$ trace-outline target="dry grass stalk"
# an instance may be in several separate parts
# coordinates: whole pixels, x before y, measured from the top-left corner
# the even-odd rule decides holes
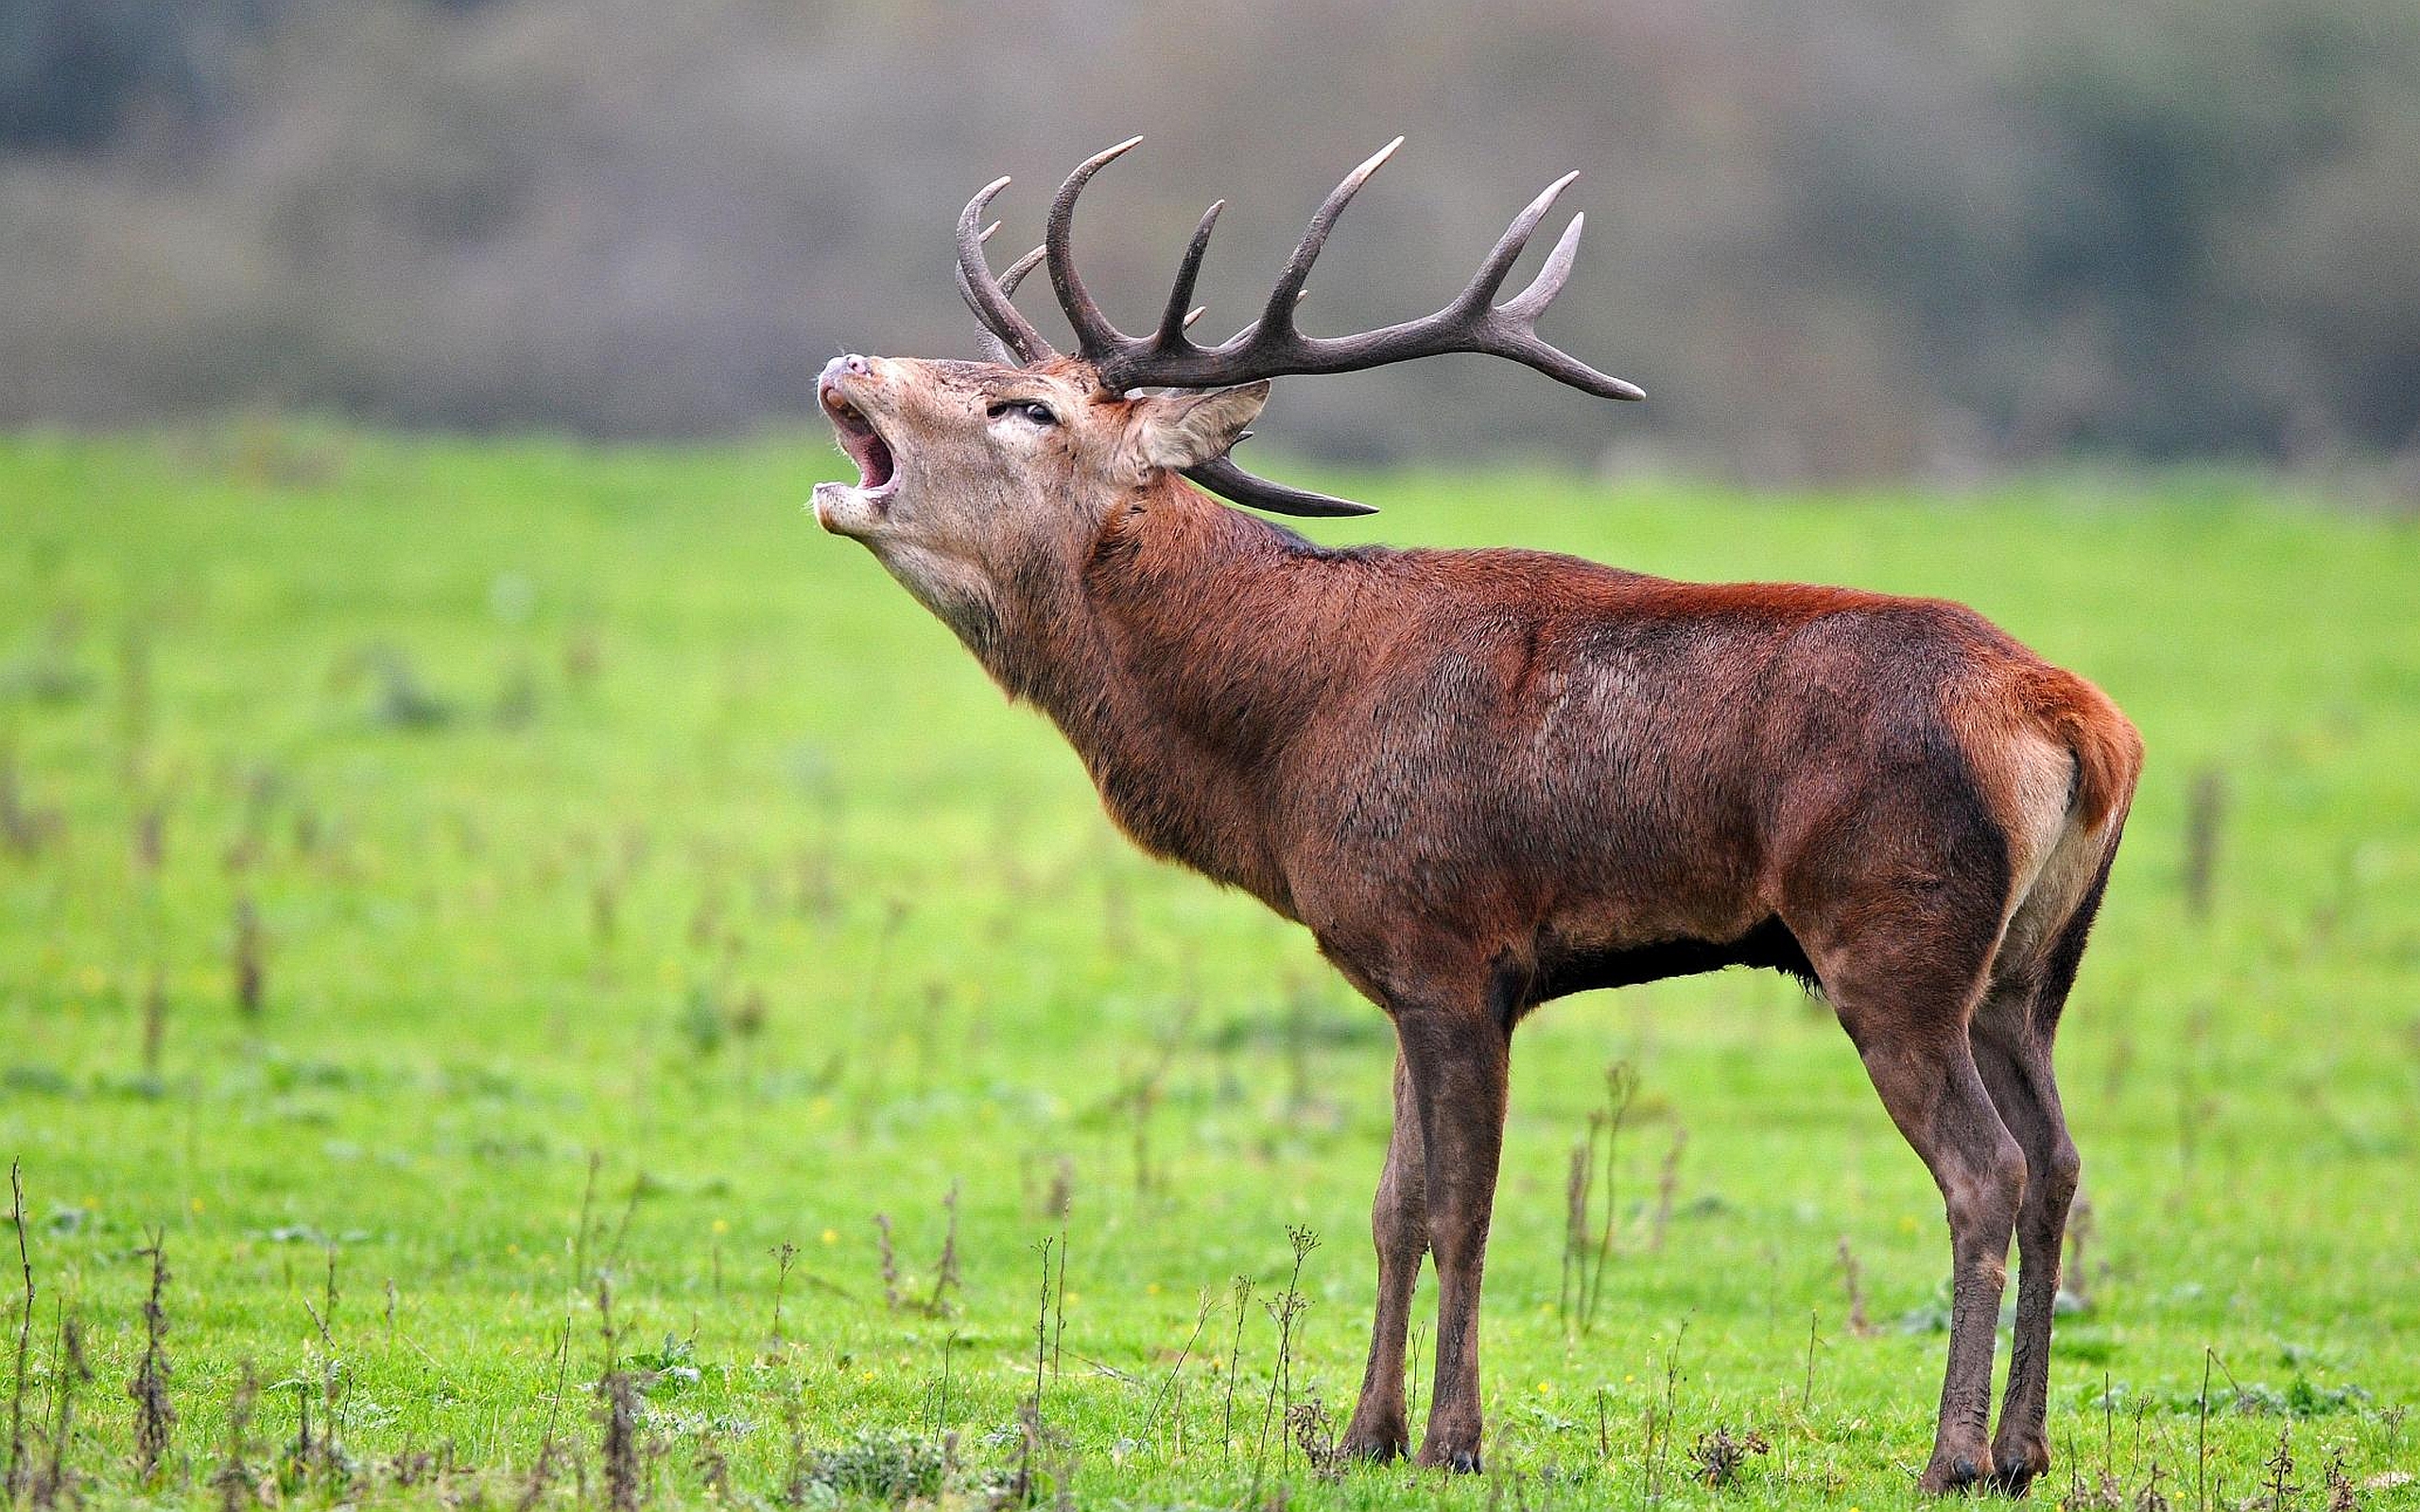
[[[1292,1379],[1291,1366],[1295,1327],[1310,1301],[1300,1290],[1300,1280],[1307,1255],[1319,1246],[1319,1235],[1306,1226],[1289,1226],[1288,1231],[1293,1263],[1286,1289],[1278,1297],[1264,1302],[1264,1307],[1279,1330],[1278,1354],[1264,1411],[1264,1420],[1256,1448],[1253,1497],[1256,1502],[1265,1469],[1265,1459],[1270,1430],[1282,1406],[1290,1413]]]
[[[2080,1307],[2090,1308],[2087,1258],[2093,1232],[2094,1209],[2090,1199],[2079,1196],[2074,1203],[2067,1230],[2067,1253],[2061,1276],[2064,1288]]]
[[[1659,1503],[1667,1488],[1663,1467],[1669,1449],[1677,1410],[1678,1352],[1689,1326],[1685,1319],[1668,1349],[1665,1365],[1665,1389],[1660,1414],[1656,1404],[1651,1403],[1648,1413],[1646,1447],[1642,1455],[1646,1500]]]
[[[25,1400],[29,1381],[31,1327],[36,1297],[34,1274],[29,1259],[21,1162],[11,1160],[11,1222],[19,1247],[23,1280],[21,1323],[12,1378],[9,1454],[5,1474],[5,1495],[11,1504],[25,1488],[27,1478],[26,1467]]]
[[[876,1212],[873,1220],[877,1232],[877,1255],[886,1308],[892,1312],[898,1311],[902,1300],[890,1220],[886,1213]]]
[[[1839,1239],[1838,1257],[1841,1271],[1848,1310],[1846,1326],[1851,1334],[1860,1337],[1871,1337],[1876,1331],[1868,1317],[1861,1281],[1861,1269],[1847,1238],[1844,1234]]]
[[[1594,1148],[1602,1115],[1591,1112],[1584,1136],[1574,1143],[1567,1161],[1565,1188],[1565,1227],[1558,1303],[1558,1316],[1567,1329],[1574,1320],[1576,1303],[1584,1297],[1595,1159]]]
[[[30,808],[24,799],[14,742],[0,739],[0,845],[22,859],[34,859],[60,826],[60,817],[55,810]]]
[[[1606,1141],[1603,1181],[1604,1213],[1591,1278],[1587,1280],[1585,1301],[1582,1310],[1581,1326],[1583,1334],[1590,1331],[1601,1295],[1604,1277],[1613,1253],[1616,1159],[1620,1130],[1640,1085],[1637,1071],[1627,1061],[1616,1061],[1608,1066],[1605,1073],[1607,1100],[1605,1110]]]
[[[169,1448],[177,1417],[166,1387],[171,1367],[164,1346],[167,1324],[164,1296],[170,1274],[165,1260],[164,1233],[156,1229],[149,1248],[136,1252],[151,1260],[150,1284],[142,1312],[145,1329],[145,1349],[127,1391],[136,1405],[136,1456],[139,1478],[147,1485],[157,1481]]]
[[[924,1309],[933,1317],[945,1317],[950,1310],[949,1292],[961,1286],[961,1280],[958,1247],[959,1220],[959,1185],[955,1179],[943,1201],[946,1217],[946,1226],[943,1245],[936,1265],[933,1290]]]
[[[603,1439],[601,1447],[609,1505],[616,1512],[634,1512],[644,1497],[644,1465],[637,1435],[638,1395],[633,1375],[618,1366],[618,1341],[613,1321],[611,1283],[599,1280],[597,1301],[604,1349],[603,1366],[597,1386]]]
[[[1051,1296],[1051,1264],[1056,1240],[1046,1236],[1037,1246],[1041,1260],[1041,1279],[1036,1331],[1036,1353],[1034,1370],[1034,1388],[1030,1398],[1036,1432],[1040,1426],[1045,1386],[1044,1371],[1047,1353]]]
[[[776,1287],[773,1299],[770,1332],[771,1343],[777,1349],[783,1342],[783,1307],[787,1277],[796,1262],[799,1252],[798,1246],[788,1241],[784,1241],[770,1251],[777,1263]]]
[[[252,1451],[251,1429],[260,1386],[253,1366],[248,1361],[243,1365],[227,1410],[226,1458],[211,1478],[212,1486],[218,1491],[221,1512],[240,1512],[259,1500],[258,1473],[250,1462]]]
[[[2303,1488],[2293,1479],[2296,1464],[2291,1442],[2291,1423],[2290,1419],[2281,1429],[2276,1447],[2262,1462],[2266,1474],[2263,1484],[2265,1494],[2261,1502],[2273,1512],[2286,1512],[2293,1497]]]
[[[1254,1285],[1251,1278],[1237,1274],[1232,1280],[1235,1315],[1235,1326],[1225,1380],[1225,1396],[1222,1416],[1222,1467],[1232,1457],[1234,1408],[1240,1356],[1240,1346],[1248,1313],[1248,1306]]]
[[[1199,1302],[1196,1323],[1170,1371],[1150,1404],[1142,1429],[1136,1435],[1137,1441],[1148,1444],[1161,1406],[1176,1388],[1178,1380],[1215,1307],[1215,1296],[1205,1288]]]
[[[62,1314],[59,1328],[54,1374],[53,1423],[47,1462],[35,1472],[28,1487],[28,1503],[39,1512],[47,1512],[64,1500],[80,1501],[76,1483],[76,1474],[69,1462],[75,1435],[74,1412],[77,1390],[92,1377],[83,1351],[81,1324],[78,1318]]]
[[[2207,918],[2213,894],[2228,795],[2224,774],[2217,768],[2206,768],[2197,775],[2190,794],[2187,823],[2187,843],[2182,878],[2185,900],[2189,913],[2196,919]]]
[[[1071,1210],[1074,1171],[1072,1159],[1062,1155],[1056,1162],[1051,1182],[1043,1208],[1044,1215],[1064,1223]]]
[[[1066,1227],[1063,1224],[1058,1242],[1058,1269],[1054,1301],[1050,1353],[1051,1375],[1055,1378],[1061,1373],[1063,1341],[1066,1278],[1071,1246]]]
[[[250,892],[238,895],[233,911],[233,939],[231,961],[235,1005],[246,1019],[256,1019],[264,1005],[267,968],[265,944],[259,911]]]
[[[1688,1140],[1687,1128],[1676,1125],[1671,1144],[1660,1168],[1657,1199],[1651,1221],[1648,1247],[1651,1253],[1660,1253],[1664,1248],[1676,1198],[1679,1166]]]
[[[160,1077],[166,1030],[167,1007],[164,970],[156,958],[147,969],[142,1004],[142,1031],[141,1060],[143,1076],[156,1083]]]
[[[2132,1503],[2133,1512],[2169,1512],[2170,1503],[2161,1487],[2162,1469],[2155,1457],[2151,1463],[2145,1484],[2136,1493]]]
[[[2327,1494],[2327,1512],[2356,1512],[2359,1503],[2355,1485],[2344,1469],[2342,1451],[2339,1449],[2332,1452],[2325,1482]]]

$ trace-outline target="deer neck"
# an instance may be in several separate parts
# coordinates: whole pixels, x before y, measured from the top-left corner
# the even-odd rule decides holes
[[[1047,713],[1082,757],[1113,818],[1145,848],[1254,893],[1281,912],[1290,912],[1269,826],[1288,752],[1317,712],[1330,673],[1321,653],[1334,642],[1320,631],[1328,594],[1327,559],[1272,524],[1221,506],[1171,478],[1111,513],[1079,561],[1064,563],[1055,581],[1018,592],[985,661],[1004,687]]]

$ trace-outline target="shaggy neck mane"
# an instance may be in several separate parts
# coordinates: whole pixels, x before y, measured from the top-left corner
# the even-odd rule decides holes
[[[1143,847],[1252,892],[1290,918],[1289,899],[1268,833],[1292,740],[1347,669],[1332,648],[1370,575],[1356,568],[1383,555],[1373,550],[1327,551],[1271,523],[1220,505],[1169,475],[1111,512],[1079,561],[1042,561],[1007,587],[998,635],[983,658],[1004,689],[1047,713],[1083,759],[1114,820]]]

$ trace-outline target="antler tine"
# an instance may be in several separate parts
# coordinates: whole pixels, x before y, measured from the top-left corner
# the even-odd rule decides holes
[[[1017,366],[1024,359],[981,319],[981,311],[977,309],[981,343],[987,355],[994,361],[1004,366]],[[964,267],[960,266],[953,270],[957,286],[970,308],[977,308],[977,302]],[[1000,223],[996,221],[982,229],[977,237],[978,244],[987,242],[999,230]]]
[[[986,356],[998,365],[1012,367],[1023,366],[1027,360],[986,323],[980,305],[963,269],[954,269],[954,279],[962,299],[977,317],[980,342]]]
[[[992,199],[1011,181],[1005,175],[982,188],[962,211],[958,226],[959,290],[1007,365],[1028,364],[1056,353],[1048,343],[1011,302],[1008,290],[992,275],[981,245],[991,232],[981,229],[983,214]]]
[[[1132,137],[1086,160],[1068,176],[1054,198],[1047,222],[1046,245],[1047,264],[1058,301],[1078,335],[1080,351],[1086,357],[1098,359],[1132,345],[1133,340],[1116,329],[1087,292],[1074,266],[1071,246],[1072,216],[1076,201],[1086,182],[1098,169],[1141,143],[1142,137]]]
[[[1233,353],[1252,350],[1253,339],[1264,324],[1263,320],[1257,317],[1232,335],[1217,349],[1201,350],[1199,354],[1205,359],[1209,358],[1212,351]],[[1206,381],[1204,387],[1231,381],[1221,378],[1214,378]],[[1307,295],[1307,290],[1297,292],[1295,299],[1298,305]]]
[[[1203,214],[1188,246],[1152,342],[1154,349],[1171,349],[1184,343],[1184,332],[1201,312],[1187,313],[1199,273],[1215,224],[1226,202],[1222,199],[1213,203]]]
[[[1528,287],[1500,306],[1507,313],[1533,318],[1559,292],[1569,277],[1584,225],[1584,214],[1575,214]]]
[[[1342,517],[1377,513],[1375,507],[1313,491],[1292,488],[1248,473],[1227,456],[1222,456],[1183,471],[1189,479],[1236,503],[1258,509],[1302,517]]]
[[[1025,278],[1046,257],[1046,248],[1036,247],[1021,257],[1001,274],[999,282],[1003,294],[1012,296]]]
[[[1512,335],[1512,346],[1501,353],[1569,385],[1604,397],[1628,401],[1644,400],[1645,392],[1638,386],[1590,368],[1536,336],[1533,321],[1567,281],[1584,225],[1584,215],[1575,215],[1528,287],[1491,313],[1494,317],[1517,322]]]
[[[1302,238],[1270,294],[1254,338],[1274,339],[1266,333],[1293,333],[1292,312],[1318,255],[1342,211],[1372,175],[1399,148],[1405,139],[1400,134],[1346,176],[1313,215]]]
[[[1475,312],[1486,309],[1526,247],[1529,240],[1561,194],[1580,177],[1576,170],[1554,181],[1511,222],[1456,302],[1456,307]]]

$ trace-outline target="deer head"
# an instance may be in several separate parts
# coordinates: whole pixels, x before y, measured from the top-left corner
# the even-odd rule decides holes
[[[1639,388],[1582,364],[1536,336],[1533,322],[1567,279],[1584,219],[1575,215],[1528,288],[1499,304],[1494,301],[1530,238],[1576,174],[1558,180],[1516,216],[1461,292],[1437,314],[1371,332],[1333,337],[1305,336],[1293,318],[1314,263],[1343,207],[1402,142],[1398,137],[1346,177],[1316,212],[1257,320],[1214,348],[1191,340],[1193,289],[1222,201],[1208,208],[1188,245],[1160,323],[1150,335],[1129,335],[1112,324],[1087,292],[1071,256],[1072,214],[1083,186],[1099,168],[1139,143],[1136,137],[1093,157],[1069,175],[1052,202],[1046,242],[995,277],[983,254],[983,211],[1010,180],[991,182],[967,204],[958,224],[959,289],[983,326],[993,363],[840,356],[822,371],[819,393],[843,447],[859,465],[859,483],[819,486],[814,507],[825,529],[860,540],[912,593],[973,643],[991,635],[1000,620],[1004,585],[1028,580],[1045,564],[1076,560],[1110,510],[1148,493],[1175,472],[1236,502],[1276,512],[1311,516],[1371,513],[1369,507],[1253,477],[1229,458],[1279,375],[1353,371],[1444,352],[1480,352],[1510,358],[1601,397],[1641,399]],[[1018,282],[1043,264],[1080,344],[1072,355],[1057,353],[1011,302]]]
[[[999,623],[1001,584],[1030,580],[1051,563],[1071,561],[1096,537],[1106,510],[1147,490],[1165,474],[1218,459],[1234,444],[1268,396],[1266,381],[1199,393],[1127,396],[1105,389],[1086,363],[1063,359],[1029,368],[977,363],[851,356],[835,359],[822,372],[820,396],[842,446],[859,466],[859,483],[820,485],[813,505],[824,529],[861,541],[919,600],[972,641],[987,639]]]

